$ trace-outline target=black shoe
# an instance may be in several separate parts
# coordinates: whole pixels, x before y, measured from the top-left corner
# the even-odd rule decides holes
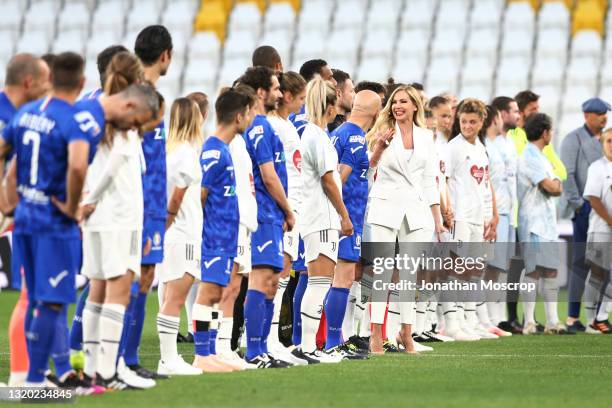
[[[566,324],[567,332],[570,333],[575,334],[579,332],[585,332],[586,328],[579,319],[570,324]]]
[[[537,334],[543,334],[545,330],[545,326],[540,323],[536,321],[536,326]]]
[[[245,359],[246,362],[251,365],[256,367],[258,369],[283,368],[287,368],[288,367],[287,363],[272,358],[267,354],[262,354],[251,359]]]
[[[55,385],[57,387],[59,387],[60,383],[58,377],[49,370],[45,375],[46,380],[51,383]]]
[[[319,364],[320,362],[319,360],[311,358],[302,351],[300,347],[295,347],[291,352],[294,357],[307,361],[309,365],[315,364]]]
[[[91,381],[88,381],[88,377],[81,379],[76,372],[71,372],[64,380],[59,382],[58,387],[64,389],[71,389],[75,390],[76,395],[81,396],[86,396],[94,394],[95,391],[92,385]]]
[[[354,335],[349,338],[347,342],[354,345],[355,346],[359,349],[362,350],[369,350],[369,338],[361,337]]]
[[[364,360],[370,358],[367,352],[363,352],[353,345],[347,342],[325,351],[328,352],[332,352],[336,351],[337,352],[342,353],[345,359],[352,360]]]
[[[177,332],[177,343],[188,343],[188,341],[187,337],[183,335],[179,332],[178,334]]]
[[[419,338],[412,338],[415,340],[420,343],[421,342],[442,342],[444,341],[437,337],[435,332],[427,331],[421,333],[418,337]],[[420,340],[420,339],[424,339],[425,340]]]
[[[386,339],[383,343],[383,348],[385,353],[397,353],[401,351],[394,345],[387,340]]]
[[[188,332],[186,336],[185,337],[187,341],[186,342],[188,343],[192,343],[193,345],[194,341],[194,337],[192,333]]]
[[[498,328],[505,331],[509,332],[513,334],[522,334],[523,332],[523,326],[517,321],[519,320],[512,320],[510,321],[505,321],[501,322],[498,324]]]
[[[108,390],[122,391],[123,390],[130,390],[135,389],[126,383],[120,379],[116,373],[111,379],[105,379],[99,374],[97,374],[95,384],[104,388]]]
[[[288,368],[294,366],[294,364],[290,362],[278,359],[277,359],[269,353],[265,353],[271,361],[271,368]]]
[[[142,366],[138,364],[134,364],[136,365],[128,365],[128,368],[133,371],[139,376],[148,379],[161,380],[170,378],[167,375],[159,374],[155,372],[149,370]]]

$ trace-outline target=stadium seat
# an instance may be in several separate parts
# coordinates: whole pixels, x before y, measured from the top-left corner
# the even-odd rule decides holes
[[[95,61],[98,54],[100,52],[110,44],[123,43],[121,39],[116,31],[101,31],[99,32],[93,32],[91,37],[87,40],[87,43],[85,49],[85,55],[88,61]],[[131,46],[126,47],[129,49],[133,49],[134,42],[132,42]]]
[[[462,0],[449,0],[440,2],[440,5],[436,17],[436,34],[438,34],[442,31],[454,31],[460,36],[466,32],[466,21],[468,21],[468,8]]]
[[[385,30],[376,31],[378,30],[366,31],[364,42],[362,45],[362,59],[367,59],[375,57],[385,58],[389,60],[392,59],[395,40],[394,34]]]
[[[82,37],[85,37],[88,33],[90,25],[90,10],[85,2],[79,2],[75,3],[71,2],[67,2],[62,10],[61,10],[58,21],[58,27],[60,27],[62,31],[69,31],[76,30],[80,32]]]
[[[352,75],[354,75],[356,71],[356,62],[354,58],[347,58],[335,57],[332,59],[328,59],[327,62],[334,68],[340,69]],[[299,70],[299,65],[296,69]],[[301,61],[300,64],[304,62],[305,61]]]
[[[433,59],[428,67],[426,74],[426,85],[425,87],[429,93],[435,95],[446,91],[456,93],[458,82],[458,69],[459,67],[455,60],[451,58],[440,58],[438,59]]]
[[[225,58],[222,67],[219,72],[218,88],[219,87],[231,86],[235,80],[241,76],[244,72],[251,64],[250,58],[248,59],[241,58],[237,59],[229,59]]]
[[[607,101],[611,101],[612,99],[612,85],[605,85],[607,86],[602,86],[599,93],[599,97]]]
[[[14,53],[15,43],[14,39],[10,33],[6,31],[0,31],[0,61],[7,62],[12,57]],[[5,75],[0,75],[1,78]]]
[[[136,0],[134,3],[132,8],[128,15],[126,30],[128,32],[138,32],[148,25],[154,24],[158,24],[160,20],[160,15],[161,11],[158,5],[154,2],[140,0]]]
[[[470,22],[471,30],[483,28],[497,28],[500,22],[502,7],[500,0],[481,0],[475,2],[471,13]]]
[[[205,59],[215,64],[219,62],[221,46],[220,42],[216,35],[212,32],[196,32],[191,38],[189,44],[189,58],[192,58],[201,60]]]
[[[236,5],[245,4],[253,4],[262,12],[265,10],[266,6],[267,0],[236,0]]]
[[[496,27],[488,28],[471,29],[466,44],[466,60],[471,58],[485,56],[492,62],[496,62],[496,56],[499,43],[499,34]]]
[[[173,61],[166,74],[159,79],[158,86],[163,87],[169,90],[168,94],[162,92],[162,94],[166,99],[166,109],[169,110],[172,103],[175,97],[181,93],[181,78],[183,70],[183,66],[182,62],[177,61]]]
[[[121,36],[124,30],[125,8],[125,2],[118,0],[107,0],[99,3],[98,8],[93,12],[92,27],[92,34],[102,31],[115,32],[116,36]]]
[[[223,42],[226,36],[226,27],[228,12],[226,8],[220,2],[204,2],[196,17],[195,24],[195,31],[211,31],[215,33],[220,41]]]
[[[557,28],[565,30],[569,30],[570,18],[570,14],[568,9],[565,4],[560,1],[554,2],[545,2],[540,9],[538,15],[538,26],[540,29],[547,28]]]
[[[193,30],[193,24],[197,9],[198,2],[191,0],[172,0],[174,1],[168,2],[166,8],[162,14],[162,24],[165,25],[172,34],[179,32],[190,35]]]
[[[530,65],[525,63],[525,61],[521,58],[508,58],[504,56],[501,61],[496,71],[496,77],[495,94],[515,94],[519,90],[526,89],[528,85],[528,78]]]
[[[41,55],[49,51],[49,38],[45,32],[41,31],[31,31],[29,32],[24,32],[17,43],[15,52],[28,52],[37,55]]]
[[[250,59],[251,55],[256,44],[255,39],[249,31],[230,31],[229,35],[224,46],[224,58],[246,58]]]
[[[540,95],[539,103],[540,107],[540,112],[546,113],[552,117],[555,122],[559,118],[560,98],[561,94],[560,90],[560,86],[556,85],[540,85],[532,84],[532,89],[536,94]]]
[[[401,0],[382,0],[380,1],[372,2],[369,10],[367,14],[366,29],[367,32],[376,31],[388,31],[394,34],[397,30],[398,17],[398,13],[402,4]]]
[[[352,30],[335,30],[329,38],[326,45],[326,57],[330,59],[340,58],[343,59],[352,60],[354,65],[356,61],[357,55],[359,49],[360,39],[355,37],[356,36],[356,32]]]
[[[321,30],[325,31],[329,30],[330,19],[332,7],[333,6],[332,2],[324,0],[314,0],[305,2],[299,16],[299,31],[303,32],[307,30]]]
[[[581,31],[573,36],[571,47],[571,55],[572,59],[583,59],[588,58],[594,63],[599,63],[602,46],[602,40],[599,34],[591,29],[586,31]]]
[[[292,60],[294,64],[298,64],[298,67],[306,60],[314,58],[320,58],[324,53],[326,40],[324,37],[322,32],[318,31],[313,31],[298,35],[294,43],[293,54],[293,58]]]
[[[257,39],[260,34],[262,25],[262,19],[260,10],[255,3],[238,3],[231,12],[229,23],[229,36],[231,36],[235,33],[240,32],[244,32]]]
[[[589,30],[596,31],[599,35],[603,35],[604,31],[604,22],[605,16],[604,11],[598,3],[598,2],[590,0],[592,1],[581,1],[577,3],[577,6],[573,14],[572,27],[572,33],[575,35],[584,30]]]
[[[96,63],[88,63],[85,67],[85,82],[83,90],[84,92],[88,92],[97,88],[101,87],[100,83],[99,74]]]
[[[265,33],[258,42],[258,46],[261,45],[268,45],[272,46],[277,50],[281,57],[282,61],[287,61],[291,53],[291,49],[293,42],[293,34],[289,34],[283,29],[279,30],[266,31]]]
[[[409,57],[416,59],[421,59],[425,60],[427,57],[429,49],[429,33],[421,30],[407,30],[401,32],[399,39],[397,43],[396,54],[398,59],[403,59]]]
[[[12,1],[6,4],[3,4],[2,9],[2,14],[3,18],[0,21],[0,30],[4,31],[11,32],[14,38],[17,34],[20,28],[23,16],[23,10],[21,7],[21,5],[26,2]]]
[[[501,43],[501,54],[504,57],[520,57],[526,60],[529,60],[531,56],[533,47],[533,35],[525,30],[519,29],[514,29],[512,30],[507,30],[503,33],[503,37]]]
[[[512,29],[524,31],[531,35],[534,31],[535,15],[533,8],[526,2],[511,2],[506,9],[504,17],[504,31],[506,32]]]
[[[476,58],[467,59],[462,67],[461,81],[463,86],[470,86],[480,84],[486,85],[490,88],[493,81],[493,71],[495,67],[493,63],[489,58],[483,57]]]
[[[398,82],[424,82],[425,70],[425,65],[426,61],[422,58],[418,58],[408,55],[404,55],[406,56],[398,57],[392,70],[392,77]]]
[[[376,57],[378,58],[363,59],[357,71],[356,78],[353,79],[355,83],[361,80],[375,81],[384,83],[389,77],[390,66],[388,58]]]
[[[583,85],[573,85],[573,84],[566,89],[562,98],[562,112],[564,116],[569,113],[580,113],[582,103],[588,99],[594,97],[596,93],[593,86]]]
[[[567,59],[568,49],[568,31],[560,28],[547,28],[539,31],[537,37],[535,51],[535,57],[537,59],[550,64],[552,59],[561,64],[565,64]]]
[[[434,36],[431,48],[432,58],[450,57],[459,62],[463,49],[464,38],[453,31],[446,30],[442,31],[438,30]]]
[[[192,58],[186,66],[183,77],[183,90],[198,88],[197,87],[208,89],[209,90],[213,88],[216,82],[217,70],[217,64],[207,59],[196,59]]]
[[[181,65],[185,58],[187,50],[187,45],[191,34],[184,31],[178,31],[172,32],[172,36],[173,48],[172,53],[173,65],[175,61],[181,61]]]
[[[44,33],[48,38],[53,38],[55,31],[55,23],[58,10],[58,4],[53,1],[39,1],[41,2],[32,3],[27,11],[25,15],[24,26],[29,31],[39,31]]]
[[[572,58],[567,68],[566,80],[569,85],[576,85],[591,86],[593,93],[597,78],[599,69],[599,63],[595,64],[587,58]]]
[[[291,31],[294,29],[296,16],[295,15],[295,11],[292,6],[287,3],[274,3],[266,10],[264,26],[265,32],[279,30],[284,30]]]
[[[406,30],[421,29],[429,31],[431,29],[434,12],[437,2],[429,0],[415,0],[407,2],[401,17],[401,29],[402,31]]]
[[[132,50],[134,47],[136,39],[139,33],[139,31],[131,31],[126,33],[124,37],[121,41],[121,44],[125,46],[128,50]]]
[[[562,83],[565,67],[566,66],[559,63],[552,63],[548,58],[538,58],[532,69],[532,82],[533,86],[537,86],[550,85],[560,87]]]
[[[491,97],[491,86],[484,84],[473,84],[471,85],[463,85],[458,93],[461,99],[469,97],[471,98],[475,98],[479,99],[483,101],[489,101]]]
[[[361,27],[365,21],[365,8],[364,3],[360,0],[345,0],[338,3],[335,13],[336,16],[343,16],[340,18],[335,18],[334,21],[333,26],[335,30],[347,29],[351,29],[357,26]]]
[[[59,53],[65,51],[73,51],[83,55],[85,46],[85,41],[83,37],[81,32],[75,31],[61,31],[54,41],[51,50],[54,53]]]
[[[566,135],[578,128],[584,125],[584,115],[580,112],[575,112],[573,113],[565,113],[558,124],[557,130],[553,129],[557,140],[553,140],[556,146],[560,146],[563,139]],[[582,103],[583,101],[579,102]]]

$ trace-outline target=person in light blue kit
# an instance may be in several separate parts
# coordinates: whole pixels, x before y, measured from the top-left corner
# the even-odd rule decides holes
[[[560,196],[562,192],[561,180],[554,174],[553,168],[542,152],[545,146],[549,145],[552,139],[552,120],[547,114],[536,113],[526,119],[524,128],[529,142],[518,161],[517,184],[519,206],[518,219],[519,240],[522,244],[525,264],[525,274],[522,282],[528,285],[520,291],[524,306],[525,321],[523,327],[523,335],[536,334],[535,309],[537,292],[535,288],[539,286],[543,297],[546,315],[545,333],[554,334],[567,334],[567,329],[558,319],[557,302],[559,287],[556,277],[559,260],[557,225],[554,197]]]
[[[381,108],[381,99],[374,91],[365,90],[358,93],[355,97],[348,121],[342,124],[330,134],[338,155],[340,176],[343,184],[342,197],[354,227],[354,234],[350,236],[342,236],[339,241],[338,260],[331,289],[326,300],[325,308],[326,316],[330,329],[327,334],[326,349],[332,349],[340,345],[354,335],[353,324],[355,308],[355,302],[348,302],[349,292],[355,298],[361,276],[356,276],[356,266],[361,254],[361,238],[368,195],[368,178],[369,162],[365,135],[374,123]],[[347,346],[342,350],[349,351]],[[353,338],[352,345],[357,339]]]

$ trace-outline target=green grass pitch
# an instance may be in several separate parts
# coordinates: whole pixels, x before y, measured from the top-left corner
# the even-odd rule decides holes
[[[518,336],[497,340],[484,340],[474,343],[434,343],[434,351],[419,357],[404,355],[376,356],[367,361],[349,361],[336,365],[323,365],[276,370],[267,370],[171,379],[159,382],[157,387],[148,391],[131,391],[110,393],[105,395],[79,398],[76,405],[95,407],[233,407],[270,407],[274,406],[351,407],[509,407],[612,406],[612,336],[582,334],[574,336]],[[159,353],[155,322],[157,296],[149,296],[147,317],[141,348],[142,364],[152,369],[156,368]],[[16,292],[1,292],[0,300],[0,380],[7,382],[9,367],[8,338],[7,333],[8,321],[17,296]],[[179,350],[188,362],[192,360],[193,345],[179,345]],[[561,303],[558,308],[563,312],[567,304]],[[539,318],[543,322],[542,310],[538,310]]]

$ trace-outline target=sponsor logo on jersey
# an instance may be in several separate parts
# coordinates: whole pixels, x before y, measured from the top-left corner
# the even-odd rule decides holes
[[[201,157],[202,160],[211,159],[211,158],[214,159],[218,160],[220,158],[220,154],[221,154],[220,150],[209,150],[202,152]]]
[[[236,195],[235,186],[224,186],[224,196],[229,197],[231,197]]]
[[[365,144],[365,143],[366,140],[364,136],[354,135],[349,137],[349,143],[356,143]]]
[[[285,162],[285,156],[284,151],[280,151],[282,152],[275,152],[275,162],[279,163],[281,162]]]

